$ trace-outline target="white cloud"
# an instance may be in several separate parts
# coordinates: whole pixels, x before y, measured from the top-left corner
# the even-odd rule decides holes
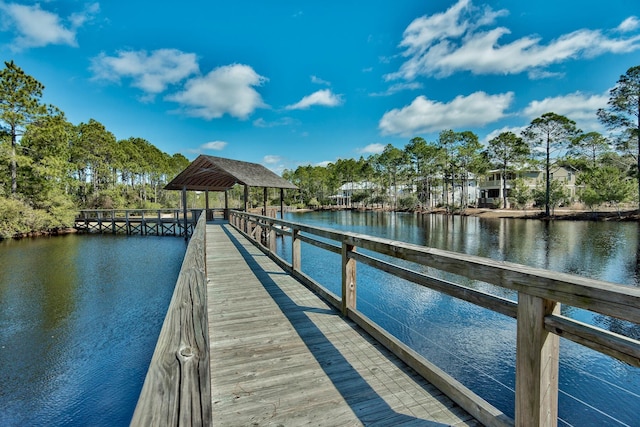
[[[373,143],[361,148],[357,149],[357,152],[361,154],[378,154],[383,152],[385,147],[385,145],[380,143]]]
[[[67,23],[63,18],[56,14],[42,9],[40,4],[28,5],[0,2],[0,10],[3,14],[3,30],[15,29],[16,35],[11,47],[14,50],[36,47],[41,47],[49,45],[62,45],[77,46],[76,34],[78,29],[91,19],[100,11],[97,3],[89,4],[83,12],[75,13],[70,16]]]
[[[226,141],[222,141],[219,140],[215,141],[208,142],[200,146],[201,151],[202,150],[213,151],[220,151],[224,149],[228,144]]]
[[[311,82],[315,84],[317,84],[329,86],[331,85],[331,83],[318,77],[314,75],[312,75],[311,78]]]
[[[633,31],[639,28],[640,28],[640,21],[638,18],[634,16],[630,16],[630,17],[624,20],[617,28],[619,31],[624,32],[628,32]]]
[[[257,127],[264,128],[270,128],[274,127],[294,125],[300,122],[290,117],[283,117],[273,121],[267,121],[263,118],[259,118],[253,121],[253,125]]]
[[[263,158],[263,163],[270,165],[276,164],[282,162],[283,160],[284,159],[280,156],[276,155],[265,155]]]
[[[258,108],[266,108],[267,106],[263,101],[261,96],[253,87],[260,86],[268,79],[258,74],[249,65],[234,64],[216,68],[205,76],[192,78],[186,82],[184,90],[180,92],[166,97],[167,100],[179,103],[183,112],[191,116],[204,118],[209,120],[222,117],[225,113],[244,120]]]
[[[603,130],[597,118],[596,113],[599,108],[605,108],[609,98],[608,94],[596,95],[587,95],[578,91],[567,95],[546,98],[540,101],[532,101],[523,111],[523,115],[532,120],[548,112],[553,112],[564,116],[576,122],[577,126],[586,131],[599,130]]]
[[[509,92],[496,95],[490,95],[480,91],[467,96],[458,96],[449,103],[443,103],[430,100],[423,96],[418,96],[411,104],[400,109],[394,109],[385,113],[378,124],[382,134],[398,134],[404,136],[410,136],[420,133],[425,133],[449,129],[462,129],[475,126],[482,126],[497,121],[505,116],[505,111],[510,105],[513,99],[513,93]]]
[[[379,96],[389,96],[402,91],[407,90],[415,90],[423,88],[423,84],[418,82],[408,82],[406,83],[398,83],[391,85],[385,92],[380,92],[370,93],[370,96],[376,97]]]
[[[99,79],[118,82],[123,78],[132,78],[132,85],[149,94],[157,94],[166,90],[169,85],[178,83],[193,74],[199,71],[196,54],[186,53],[176,49],[160,49],[150,52],[144,50],[136,51],[122,51],[113,56],[108,56],[103,53],[92,59],[91,69],[94,73],[94,79]]]
[[[460,0],[445,12],[417,18],[405,30],[400,47],[404,49],[403,56],[408,58],[397,72],[384,76],[388,80],[401,79],[412,80],[420,75],[428,76],[445,77],[459,71],[467,71],[477,74],[515,74],[531,70],[542,69],[550,65],[582,57],[593,57],[607,52],[616,53],[625,53],[640,49],[640,35],[624,38],[609,37],[599,30],[590,30],[582,29],[563,35],[545,45],[539,36],[526,35],[505,44],[499,42],[503,36],[512,32],[506,27],[485,28],[493,25],[498,18],[506,14],[506,10],[494,11],[488,6],[483,9],[475,8],[469,0]],[[621,24],[622,29],[632,29],[638,21],[630,19]],[[544,75],[538,70],[537,76]]]
[[[324,89],[315,92],[310,95],[303,97],[299,102],[285,107],[285,109],[290,110],[306,109],[316,105],[330,107],[340,106],[343,103],[342,96],[334,94],[330,89]]]

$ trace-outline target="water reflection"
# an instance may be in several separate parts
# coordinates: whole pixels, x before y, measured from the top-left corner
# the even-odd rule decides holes
[[[72,236],[30,239],[0,243],[0,408],[0,425],[93,425],[128,425],[135,405],[184,254],[184,240],[164,237]]]

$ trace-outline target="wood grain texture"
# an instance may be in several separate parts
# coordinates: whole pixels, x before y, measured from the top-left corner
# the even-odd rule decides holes
[[[209,224],[207,236],[208,304],[212,386],[212,423],[219,426],[270,425],[358,426],[363,425],[481,425],[468,414],[351,321],[340,316],[339,311],[320,298],[277,265],[257,247],[229,225]]]
[[[211,426],[211,401],[208,326],[207,322],[205,246],[206,218],[203,214],[190,241],[174,291],[131,423],[132,426]]]

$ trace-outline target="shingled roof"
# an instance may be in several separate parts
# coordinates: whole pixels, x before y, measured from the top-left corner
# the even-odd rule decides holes
[[[259,187],[289,189],[297,189],[297,187],[260,164],[252,163],[205,155],[199,155],[192,163],[164,187],[168,190],[181,190],[185,188],[191,191],[225,191],[231,188],[236,184],[246,185],[252,187]]]

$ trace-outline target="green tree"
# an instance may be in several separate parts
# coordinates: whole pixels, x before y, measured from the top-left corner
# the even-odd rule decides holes
[[[512,181],[512,187],[510,191],[509,198],[512,204],[519,208],[524,209],[532,199],[533,197],[531,190],[526,184],[523,178],[519,177]]]
[[[550,185],[546,182],[540,184],[533,189],[532,194],[533,199],[538,206],[545,205],[545,215],[549,216],[553,214],[556,207],[569,199],[569,195],[564,186],[559,180],[551,180]]]
[[[5,63],[5,67],[0,73],[0,124],[5,132],[10,136],[10,155],[11,194],[15,194],[17,190],[18,149],[19,139],[28,124],[33,123],[46,114],[47,110],[45,105],[40,102],[44,88],[42,84],[34,78],[26,73],[12,61]]]
[[[628,152],[632,154],[636,161],[636,174],[638,193],[640,197],[640,66],[635,66],[628,69],[626,73],[620,77],[617,83],[609,92],[609,100],[606,108],[598,110],[597,114],[600,121],[609,129],[618,133],[618,148]]]
[[[389,180],[389,187],[393,188],[394,194],[394,207],[397,207],[397,199],[398,187],[407,169],[408,163],[408,158],[405,152],[390,144],[388,144],[380,155],[376,157],[377,161],[378,169],[383,176],[387,176]]]
[[[441,168],[443,179],[443,198],[445,206],[449,209],[449,185],[451,186],[452,198],[451,205],[455,204],[455,179],[457,168],[456,160],[454,154],[457,144],[459,141],[454,131],[449,129],[440,132],[436,143],[443,153],[442,158]]]
[[[552,204],[552,183],[550,171],[552,164],[552,159],[551,155],[568,146],[570,142],[579,132],[575,125],[575,122],[564,116],[549,112],[533,120],[523,133],[524,139],[530,143],[533,151],[540,150],[544,153],[545,177],[545,215],[549,217]]]
[[[592,209],[597,206],[606,202],[614,205],[619,213],[619,204],[623,201],[628,200],[633,190],[633,184],[629,178],[618,168],[606,165],[598,168],[595,168],[580,175],[577,183],[585,186],[580,193],[580,200]]]
[[[81,123],[77,126],[71,149],[71,162],[75,168],[80,186],[80,199],[82,204],[100,208],[100,192],[109,188],[109,186],[115,183],[114,169],[119,157],[115,136],[101,123],[91,118],[88,123]]]
[[[482,144],[480,143],[476,134],[470,131],[456,132],[457,144],[454,153],[457,162],[461,184],[461,207],[465,209],[468,205],[468,182],[471,174],[477,175],[487,170],[486,157],[482,155]]]
[[[589,168],[597,168],[599,158],[611,151],[610,144],[606,137],[597,132],[587,132],[580,135],[570,142],[568,154],[576,157],[585,159]]]
[[[530,149],[523,139],[512,132],[502,132],[496,137],[490,140],[488,143],[487,153],[490,160],[496,163],[501,171],[503,190],[503,207],[507,208],[507,175],[508,171],[512,170],[514,166],[525,161],[530,153]]]
[[[414,137],[405,147],[405,151],[411,163],[411,174],[417,189],[418,197],[419,201],[424,205],[431,208],[431,190],[438,171],[438,165],[441,164],[442,154],[442,150],[433,143],[427,143],[422,137]]]
[[[42,118],[38,122],[30,124],[27,128],[21,140],[21,146],[30,159],[19,175],[21,194],[29,200],[32,208],[42,210],[48,222],[47,228],[58,228],[72,226],[76,210],[71,193],[74,183],[71,178],[70,151],[70,142],[73,135],[73,125],[69,123],[60,111]]]

